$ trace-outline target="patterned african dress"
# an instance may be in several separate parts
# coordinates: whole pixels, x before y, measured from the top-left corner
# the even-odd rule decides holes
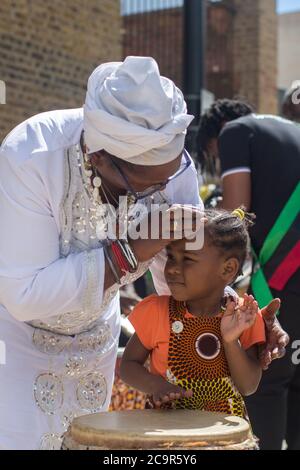
[[[189,318],[185,317],[186,308],[183,302],[178,302],[171,296],[169,302],[169,310],[170,332],[167,379],[170,382],[180,386],[185,389],[193,391],[193,397],[177,400],[172,406],[178,409],[195,409],[218,412],[222,412],[248,419],[244,401],[232,380],[221,337],[221,316],[213,317],[196,316]]]

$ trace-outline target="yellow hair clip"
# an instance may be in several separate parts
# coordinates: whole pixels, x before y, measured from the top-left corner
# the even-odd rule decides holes
[[[235,209],[232,213],[232,215],[234,215],[242,220],[244,220],[245,216],[245,211],[243,209],[239,208],[237,209]]]

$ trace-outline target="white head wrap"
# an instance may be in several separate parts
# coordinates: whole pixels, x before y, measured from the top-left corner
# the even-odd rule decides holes
[[[187,114],[186,104],[182,93],[171,80],[161,76],[156,61],[150,57],[139,57],[129,56],[122,62],[114,62],[102,64],[95,69],[89,78],[84,109],[84,130],[88,153],[104,150],[117,157],[135,164],[146,165],[160,165],[171,161],[178,157],[183,149],[186,129],[194,117]]]

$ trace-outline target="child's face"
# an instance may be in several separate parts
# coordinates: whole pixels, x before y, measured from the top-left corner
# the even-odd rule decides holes
[[[205,237],[204,245],[201,250],[185,250],[186,240],[181,240],[173,242],[167,246],[167,251],[168,257],[165,269],[165,278],[173,297],[177,300],[185,301],[192,300],[208,297],[217,290],[223,289],[234,280],[239,268],[239,261],[235,258],[228,258],[228,256],[223,256],[217,248],[208,243],[208,237]]]

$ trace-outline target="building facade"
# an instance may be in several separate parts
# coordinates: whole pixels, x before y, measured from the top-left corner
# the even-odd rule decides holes
[[[214,93],[217,98],[226,97],[232,98],[238,96],[246,99],[255,106],[258,112],[269,113],[277,113],[277,23],[276,0],[221,0],[219,1],[208,1],[207,18],[206,53],[205,73],[206,89]],[[183,29],[183,7],[146,11],[142,13],[123,15],[123,57],[130,54],[145,55],[150,55],[156,58],[160,66],[162,73],[172,78],[178,85],[182,87],[183,47],[184,34]]]
[[[278,88],[281,90],[285,90],[289,88],[293,82],[300,79],[300,11],[298,12],[283,14],[279,15],[278,24]]]
[[[53,109],[80,107],[84,101],[87,79],[92,70],[100,63],[121,58],[121,24],[119,0],[75,0],[69,1],[53,0],[49,1],[39,0],[0,0],[0,79],[6,84],[6,104],[0,104],[0,142],[9,130],[23,120],[36,113]]]

